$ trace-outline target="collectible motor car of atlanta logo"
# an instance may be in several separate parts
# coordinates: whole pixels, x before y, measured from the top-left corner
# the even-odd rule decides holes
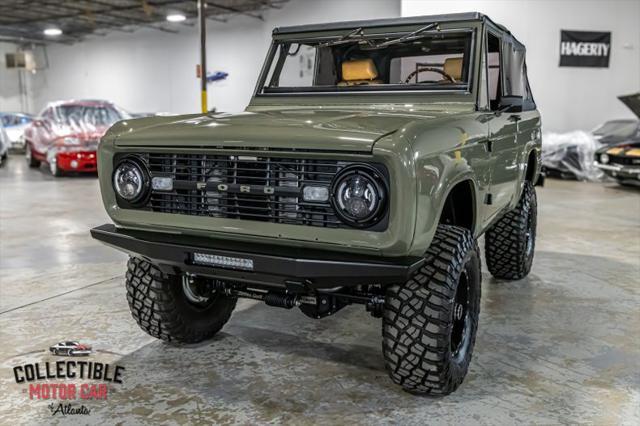
[[[22,363],[13,367],[13,373],[16,384],[27,386],[22,390],[29,400],[45,400],[51,402],[48,406],[53,416],[60,414],[64,416],[80,414],[85,415],[90,414],[91,409],[83,405],[75,405],[74,401],[85,403],[91,401],[108,400],[111,385],[123,383],[124,367],[94,360],[71,359],[77,357],[87,357],[94,353],[91,346],[76,340],[66,340],[55,343],[48,348],[49,353],[60,358],[54,361],[30,362]],[[41,349],[40,353],[48,352]]]

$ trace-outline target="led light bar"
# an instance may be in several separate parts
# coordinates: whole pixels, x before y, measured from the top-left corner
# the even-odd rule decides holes
[[[193,262],[200,265],[213,266],[232,269],[248,270],[250,271],[254,269],[253,259],[248,259],[206,254],[202,253],[193,253]]]

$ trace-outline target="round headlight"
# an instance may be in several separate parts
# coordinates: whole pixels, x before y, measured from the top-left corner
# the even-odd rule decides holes
[[[601,153],[600,159],[601,163],[606,164],[609,162],[609,158],[608,154],[604,153],[602,155]]]
[[[383,216],[387,200],[387,192],[385,182],[379,171],[372,166],[364,165],[354,165],[346,167],[335,176],[332,186],[332,194],[331,201],[338,217],[344,222],[355,227],[366,227],[377,223]]]
[[[113,183],[115,191],[119,197],[128,202],[133,203],[140,200],[145,194],[145,190],[148,185],[148,181],[145,177],[142,167],[132,160],[125,160],[118,164],[114,172],[113,179]]]

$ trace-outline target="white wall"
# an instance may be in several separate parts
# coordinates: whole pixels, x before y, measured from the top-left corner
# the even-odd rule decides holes
[[[567,131],[575,129],[589,130],[605,120],[635,116],[615,97],[640,91],[640,0],[531,0],[527,1],[503,0],[402,0],[402,16],[407,16],[476,11],[486,14],[497,22],[506,26],[527,48],[527,63],[533,94],[543,115],[543,125],[546,131]],[[612,44],[609,68],[575,68],[559,67],[560,29],[571,30],[612,31]]]
[[[10,43],[0,42],[0,111],[21,111],[29,109],[27,94],[21,94],[20,85],[20,72],[24,78],[27,72],[14,69],[6,69],[5,53],[14,53],[18,51],[17,46]],[[27,78],[25,77],[23,86],[26,89]]]
[[[150,29],[140,30],[133,34],[115,33],[69,46],[48,45],[49,69],[37,73],[33,81],[34,109],[39,110],[48,101],[73,98],[107,98],[134,112],[161,111],[179,113],[198,112],[200,108],[199,83],[195,75],[195,67],[199,60],[199,40],[196,27],[177,26],[182,29],[179,34],[169,34]],[[242,111],[249,101],[269,44],[273,27],[277,26],[345,20],[396,17],[400,15],[400,0],[292,0],[281,9],[266,11],[264,22],[244,16],[231,17],[227,23],[208,22],[207,54],[209,71],[225,71],[229,73],[227,80],[209,84],[209,107],[215,106],[220,111]]]

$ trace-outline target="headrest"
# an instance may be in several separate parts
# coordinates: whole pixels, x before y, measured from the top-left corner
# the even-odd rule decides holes
[[[447,58],[444,63],[443,70],[445,73],[449,75],[456,80],[461,80],[462,76],[462,65],[463,63],[462,58]]]
[[[371,80],[375,79],[378,75],[376,67],[372,59],[362,59],[358,60],[353,60],[342,62],[342,78],[344,81]]]

